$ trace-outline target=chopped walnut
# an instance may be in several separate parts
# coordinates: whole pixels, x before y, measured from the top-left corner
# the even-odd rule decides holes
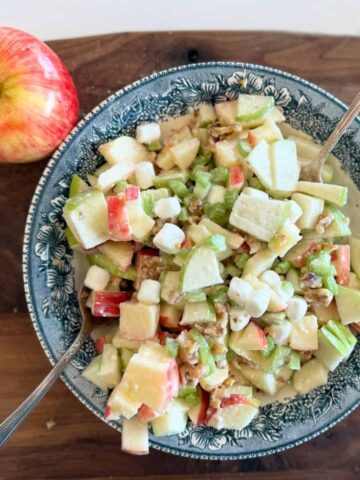
[[[325,230],[332,222],[334,218],[333,214],[330,212],[326,214],[323,214],[325,213],[319,215],[319,218],[317,223],[315,227],[315,230],[317,234],[322,235],[325,231]]]
[[[242,131],[242,127],[240,125],[232,124],[233,125],[221,126],[215,126],[210,129],[210,136],[216,140],[222,140],[232,136],[238,136],[238,134]]]
[[[197,342],[195,342],[189,338],[187,338],[182,342],[180,343],[179,350],[179,358],[181,362],[186,363],[187,363],[193,366],[199,363],[199,346]]]
[[[141,282],[146,279],[159,280],[162,272],[169,268],[162,260],[161,257],[152,255],[142,255],[137,258],[136,266],[137,276],[135,283],[135,287],[136,289],[140,288]]]
[[[232,377],[229,377],[224,381],[223,385],[226,387],[230,387],[234,385],[235,381],[236,380]]]
[[[157,218],[151,232],[154,237],[161,229],[164,226],[165,222],[166,221],[159,218]]]
[[[216,356],[220,355],[224,355],[227,353],[227,349],[226,346],[220,343],[216,343],[212,346],[211,351],[211,353]]]
[[[300,284],[301,288],[305,289],[308,288],[313,289],[317,289],[322,287],[322,281],[321,277],[311,272],[307,272],[309,273],[306,273],[300,277]]]
[[[203,376],[207,374],[208,370],[208,366],[199,364],[200,365],[195,366],[188,364],[184,364],[179,368],[180,376],[182,384],[189,386],[195,386],[199,383],[199,379]]]
[[[304,298],[308,304],[314,304],[324,306],[326,307],[330,305],[330,304],[333,299],[333,295],[328,289],[324,288],[311,288],[313,289],[309,289],[305,290],[304,294]]]
[[[191,199],[188,206],[188,210],[190,214],[198,215],[202,215],[202,200],[198,198],[194,198],[192,199]]]

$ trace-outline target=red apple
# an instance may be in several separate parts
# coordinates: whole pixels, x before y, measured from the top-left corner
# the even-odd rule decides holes
[[[70,74],[58,56],[45,44],[31,35],[16,29],[7,27],[0,27],[0,162],[30,162],[46,157],[54,150],[65,137],[77,121],[79,105],[76,89]]]
[[[198,391],[200,395],[200,402],[189,409],[188,415],[191,420],[193,424],[197,425],[206,423],[207,416],[209,408],[209,393],[205,391],[200,387],[198,387]]]
[[[341,285],[348,285],[350,280],[350,245],[339,245],[337,249],[331,254],[332,258],[332,262],[336,269],[337,283]]]
[[[159,321],[161,326],[172,329],[177,329],[179,326],[180,319],[182,315],[182,312],[176,309],[173,305],[167,304],[166,303],[161,305],[160,310],[160,317]]]

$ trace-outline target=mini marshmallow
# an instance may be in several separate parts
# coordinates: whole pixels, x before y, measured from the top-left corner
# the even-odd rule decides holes
[[[209,204],[219,203],[223,203],[226,190],[226,188],[220,185],[212,185],[212,186],[206,200]]]
[[[245,305],[245,310],[251,317],[258,318],[264,314],[268,308],[270,300],[270,294],[268,288],[261,287],[261,288],[253,290]]]
[[[292,329],[292,327],[291,323],[286,321],[282,324],[278,325],[272,325],[266,328],[266,332],[270,335],[271,335],[277,345],[283,345],[287,343],[288,343]]]
[[[271,270],[268,270],[264,272],[259,277],[262,282],[264,282],[272,288],[275,288],[279,286],[281,282],[281,277],[276,272]]]
[[[84,282],[84,285],[88,288],[92,290],[99,291],[104,290],[108,284],[110,280],[110,273],[100,267],[96,265],[92,265],[87,272]]]
[[[181,210],[181,206],[179,201],[177,197],[169,197],[165,198],[162,198],[156,201],[154,208],[154,214],[158,217],[163,220],[178,216]]]
[[[137,297],[138,301],[148,304],[156,304],[160,303],[160,297],[161,283],[155,280],[150,279],[146,279],[142,281]]]
[[[230,329],[235,332],[239,331],[245,328],[249,322],[251,317],[250,316],[246,311],[244,308],[231,308],[229,313],[230,325]]]
[[[303,318],[306,314],[308,308],[307,303],[302,297],[298,296],[295,296],[288,300],[288,305],[286,311],[287,316],[292,320],[299,320]]]
[[[153,164],[149,161],[144,161],[137,164],[135,168],[135,177],[137,185],[142,189],[147,189],[153,186],[153,181],[156,176]]]
[[[159,124],[155,123],[145,123],[147,124],[142,124],[136,127],[136,140],[141,143],[148,144],[155,142],[160,140],[161,132]]]
[[[165,223],[159,232],[155,236],[153,239],[153,242],[155,246],[166,253],[172,254],[176,254],[180,249],[183,242],[185,238],[185,234],[180,228],[175,225],[169,223]]]
[[[228,292],[228,297],[240,306],[244,306],[253,292],[253,289],[251,285],[243,280],[237,277],[233,277],[230,282]]]

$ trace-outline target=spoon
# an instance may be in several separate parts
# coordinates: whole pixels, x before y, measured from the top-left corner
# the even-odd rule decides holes
[[[0,447],[2,447],[30,413],[33,409],[48,392],[65,368],[78,351],[86,338],[97,324],[97,320],[91,315],[90,311],[86,306],[86,301],[89,295],[89,290],[82,286],[79,295],[79,304],[82,320],[80,331],[72,344],[40,384],[12,414],[1,423],[0,428]]]
[[[322,168],[327,158],[338,142],[345,131],[360,111],[360,91],[351,104],[349,108],[345,113],[321,149],[317,157],[302,169],[301,174],[301,179],[316,182],[322,182],[321,174]]]

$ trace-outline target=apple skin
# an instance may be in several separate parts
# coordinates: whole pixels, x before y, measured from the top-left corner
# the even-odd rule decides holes
[[[0,162],[11,163],[23,163],[38,160],[47,156],[55,149],[66,136],[78,120],[79,104],[77,93],[74,83],[68,71],[57,55],[45,44],[31,35],[16,29],[8,27],[0,27]]]

